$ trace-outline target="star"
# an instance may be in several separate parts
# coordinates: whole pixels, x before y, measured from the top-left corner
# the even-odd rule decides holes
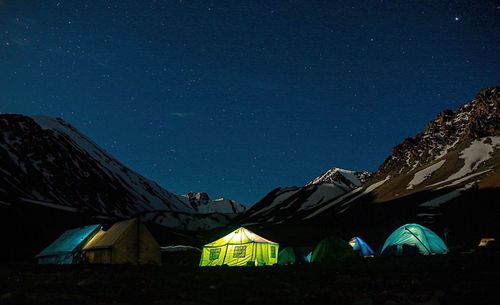
[[[454,19],[456,21],[460,21],[461,19],[461,17],[459,16],[455,16]]]

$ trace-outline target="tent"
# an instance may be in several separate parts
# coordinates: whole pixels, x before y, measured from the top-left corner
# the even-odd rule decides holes
[[[431,230],[421,225],[412,223],[413,224],[405,224],[394,231],[386,240],[380,251],[381,254],[392,255],[416,255],[420,254],[424,255],[435,254],[445,254],[449,252],[448,248],[442,239]]]
[[[374,252],[370,246],[363,240],[359,237],[353,237],[349,242],[350,246],[354,249],[354,254],[359,256],[366,257],[374,256]]]
[[[96,224],[97,225],[91,225],[69,230],[65,232],[51,244],[36,256],[39,264],[70,264],[77,263],[79,259],[79,252],[87,242],[89,240],[100,230],[101,226]]]
[[[496,245],[496,239],[491,237],[486,237],[488,238],[481,238],[480,243],[479,241],[478,247],[482,248],[486,248],[493,247]]]
[[[311,262],[315,262],[324,263],[333,262],[347,258],[353,256],[354,254],[353,248],[345,241],[339,238],[335,237],[329,237],[320,241],[313,250],[311,258]]]
[[[237,266],[252,266],[273,265],[277,263],[278,257],[279,244],[268,240],[257,235],[243,227],[240,227],[227,235],[215,241],[205,245],[203,248],[199,266],[216,266],[220,265]]]
[[[279,252],[278,259],[278,264],[281,265],[299,264],[304,263],[309,263],[311,258],[311,250],[307,248],[297,247],[287,247],[285,248]]]
[[[100,230],[82,249],[84,262],[92,264],[153,264],[160,265],[161,261],[160,246],[145,226],[137,219],[128,220],[116,223],[107,231]]]
[[[161,250],[162,263],[170,264],[174,261],[176,265],[189,267],[194,266],[198,264],[200,259],[200,255],[202,251],[201,249],[196,247],[185,245],[170,245],[168,246],[163,246],[159,249]]]
[[[478,254],[479,253],[487,254],[490,253],[494,253],[499,251],[499,248],[495,238],[493,237],[484,237],[483,239],[482,237],[477,247]]]

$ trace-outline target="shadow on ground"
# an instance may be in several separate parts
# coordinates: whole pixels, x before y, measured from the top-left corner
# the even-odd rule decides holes
[[[450,255],[445,256],[399,258],[393,257],[348,260],[335,265],[309,265],[250,268],[231,268],[227,267],[205,268],[179,266],[174,263],[160,267],[146,266],[141,267],[127,266],[43,266],[28,264],[0,264],[0,304],[192,304],[404,304],[408,305],[415,304],[499,304],[500,292],[497,286],[500,278],[499,255]]]

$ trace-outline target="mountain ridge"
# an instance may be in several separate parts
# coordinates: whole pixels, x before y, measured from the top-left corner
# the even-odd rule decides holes
[[[500,195],[500,87],[482,89],[472,101],[462,106],[456,111],[444,111],[426,125],[415,137],[405,139],[396,146],[374,174],[361,186],[325,200],[320,189],[292,190],[303,195],[302,200],[319,197],[318,204],[307,213],[298,213],[286,216],[281,209],[274,208],[283,195],[277,188],[239,218],[240,222],[262,227],[272,232],[278,232],[275,238],[290,242],[289,236],[294,232],[298,235],[305,231],[321,236],[336,232],[348,239],[356,234],[365,234],[368,240],[372,239],[375,244],[380,242],[380,237],[389,234],[392,227],[396,227],[408,222],[422,223],[440,232],[449,232],[451,243],[470,243],[483,235],[496,235],[500,230],[494,219],[500,217],[500,208],[496,202]],[[303,237],[303,242],[307,242],[307,237]]]
[[[179,214],[239,214],[246,208],[232,200],[213,201],[209,200],[199,202],[167,191],[154,182],[133,171],[114,158],[71,125],[60,118],[53,118],[42,116],[4,115],[0,116],[0,127],[2,131],[0,141],[0,157],[2,161],[0,169],[0,180],[3,186],[0,190],[1,198],[5,198],[8,194],[28,203],[39,204],[72,212],[78,211],[111,218],[125,218],[157,211],[168,212]],[[169,226],[168,222],[162,221],[162,225]],[[205,223],[199,226],[206,227]]]
[[[497,220],[500,216],[500,208],[496,202],[500,195],[500,87],[482,89],[475,98],[455,111],[446,110],[440,113],[414,137],[405,139],[394,148],[375,173],[359,172],[337,168],[330,169],[303,186],[277,187],[248,209],[228,199],[211,200],[208,194],[194,192],[183,195],[176,195],[165,190],[155,183],[132,171],[109,155],[63,120],[44,117],[33,119],[20,115],[0,115],[0,165],[0,209],[19,208],[18,218],[34,207],[44,207],[43,213],[61,216],[59,212],[50,212],[56,207],[69,219],[73,219],[76,212],[94,216],[104,221],[114,218],[139,216],[145,221],[158,227],[178,230],[170,235],[177,241],[178,236],[200,238],[210,235],[216,227],[245,225],[268,233],[270,237],[288,244],[306,244],[330,234],[338,234],[346,238],[362,233],[367,242],[379,243],[380,236],[386,236],[392,228],[407,222],[422,223],[438,232],[449,232],[451,244],[471,243],[480,236],[497,234],[500,230]],[[186,235],[177,232],[199,232]],[[160,235],[164,234],[164,229],[157,229]],[[39,221],[34,215],[29,221]],[[211,204],[221,208],[210,209]]]

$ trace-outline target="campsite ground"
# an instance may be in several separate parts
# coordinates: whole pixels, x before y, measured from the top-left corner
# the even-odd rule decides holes
[[[329,266],[319,265],[285,266],[252,268],[248,267],[238,268],[200,268],[183,264],[169,264],[161,267],[105,266],[44,266],[28,264],[0,264],[0,304],[204,304],[408,304],[500,304],[499,280],[500,276],[499,256],[489,255],[450,255],[429,257],[356,259]]]

